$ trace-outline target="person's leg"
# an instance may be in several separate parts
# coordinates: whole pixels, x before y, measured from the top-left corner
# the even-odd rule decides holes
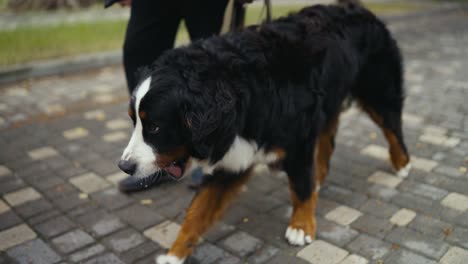
[[[129,91],[130,95],[139,83],[136,75],[138,68],[151,65],[165,50],[172,48],[181,18],[180,1],[161,1],[133,0],[131,9],[131,13],[127,28],[123,50],[123,57],[124,67]],[[161,171],[160,173],[144,178],[139,178],[130,176],[119,182],[118,187],[123,192],[131,192],[144,190],[159,183],[169,181],[170,177]]]
[[[180,1],[159,1],[133,0],[131,8],[131,13],[126,32],[123,50],[123,62],[129,91],[131,94],[138,82],[136,74],[138,68],[151,65],[164,51],[173,47],[176,34],[181,18]]]
[[[192,41],[199,39],[208,37],[219,34],[222,26],[224,15],[228,0],[202,0],[198,1],[187,1],[184,12],[184,18],[190,37]]]

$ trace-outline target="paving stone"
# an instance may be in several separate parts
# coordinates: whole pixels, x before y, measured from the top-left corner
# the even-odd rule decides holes
[[[385,187],[386,186],[376,185],[372,185],[368,190],[368,195],[376,199],[382,200],[387,202],[394,198],[399,196],[399,192],[397,189]]]
[[[116,255],[111,253],[107,253],[107,254],[102,255],[91,259],[83,263],[84,264],[124,264]]]
[[[377,145],[371,144],[361,150],[361,154],[362,154],[373,157],[379,159],[384,160],[388,160],[389,156],[388,150],[385,148]]]
[[[1,214],[10,210],[10,207],[4,202],[2,201],[4,200],[0,200],[0,214]]]
[[[107,182],[100,177],[93,173],[86,173],[88,174],[81,175],[70,179],[70,183],[71,183],[83,192],[86,193],[92,193],[97,191],[102,190],[110,186]]]
[[[365,234],[360,234],[357,238],[347,245],[347,249],[360,255],[372,261],[379,260],[383,259],[390,251],[391,247],[391,244]]]
[[[326,185],[321,187],[320,193],[321,197],[341,203],[346,205],[352,207],[358,208],[368,200],[367,196],[363,194],[356,192],[352,192],[351,190],[343,188],[338,186],[332,185]]]
[[[362,213],[357,210],[354,209],[346,206],[340,206],[335,209],[331,211],[327,214],[325,216],[326,219],[330,220],[342,225],[348,225],[350,224],[362,215]]]
[[[53,175],[49,175],[46,177],[43,176],[45,175],[37,174],[35,176],[29,177],[26,180],[27,182],[36,188],[42,191],[51,188],[60,184],[64,183],[64,180],[61,178]]]
[[[174,200],[170,203],[156,209],[155,211],[156,211],[161,215],[167,218],[172,219],[177,218],[184,215],[191,202],[193,199],[191,195],[189,196],[182,196],[174,198]],[[143,205],[146,199],[140,200],[141,205],[142,203]],[[153,206],[152,208],[157,208]],[[152,204],[152,199],[151,202]]]
[[[414,211],[404,208],[402,208],[391,217],[390,220],[391,223],[400,226],[405,226],[411,222],[416,216],[416,214]]]
[[[106,123],[106,127],[111,130],[126,129],[131,128],[132,126],[131,122],[129,120],[125,119],[119,119],[121,118],[117,119],[110,120]]]
[[[38,239],[33,240],[29,241],[18,246],[11,248],[6,253],[12,258],[19,263],[36,264],[49,264],[56,263],[61,260],[60,256],[55,252],[46,244],[42,240]]]
[[[337,247],[324,241],[320,240],[316,240],[298,252],[297,256],[311,263],[324,264],[335,264],[341,262],[349,253],[345,250]]]
[[[413,229],[427,235],[442,239],[448,235],[452,229],[452,225],[441,221],[430,216],[418,215],[408,226]]]
[[[122,223],[118,217],[109,214],[101,210],[98,211],[92,211],[77,218],[77,222],[86,227],[91,233],[95,237],[101,237],[109,234],[126,226]]]
[[[422,134],[419,139],[420,141],[436,145],[439,145],[449,147],[455,147],[460,141],[460,139],[451,137],[448,137],[444,135],[426,134]]]
[[[57,209],[53,209],[45,212],[40,213],[28,219],[27,218],[28,223],[34,226],[35,226],[48,220],[55,217],[59,217],[61,213]]]
[[[19,218],[17,214],[13,211],[10,210],[6,212],[1,214],[0,215],[0,230],[3,230],[22,223],[24,221],[20,218]]]
[[[399,188],[403,191],[407,192],[411,192],[417,195],[429,198],[435,200],[440,200],[445,197],[448,193],[446,190],[435,187],[431,185],[409,181],[404,181],[403,183],[399,185]]]
[[[468,238],[467,240],[468,234],[468,229],[459,227],[457,227],[453,229],[451,234],[447,236],[447,241],[457,244],[462,247],[466,249],[468,249]]]
[[[388,220],[380,218],[370,215],[363,215],[360,217],[355,221],[351,224],[351,227],[361,232],[363,232],[374,236],[380,238],[384,238],[388,232],[392,229],[392,225]]]
[[[105,244],[113,250],[119,253],[123,252],[136,247],[143,243],[145,239],[141,234],[133,230],[129,229],[125,229],[118,232],[104,239],[103,242]]]
[[[338,246],[342,247],[347,244],[357,236],[358,232],[348,226],[343,226],[327,220],[320,218],[316,218],[317,223],[317,227],[316,234],[318,238],[323,239],[332,243]]]
[[[368,260],[360,256],[353,254],[352,255],[348,255],[340,264],[367,264],[368,262]]]
[[[11,174],[12,173],[10,169],[7,167],[3,165],[0,165],[0,177],[3,177]]]
[[[148,256],[144,258],[136,261],[134,264],[154,264],[155,262],[155,256]],[[196,261],[191,261],[194,259],[190,257],[187,259],[186,260],[187,264],[200,264]],[[163,252],[159,252],[161,253],[156,254],[156,257],[165,253]]]
[[[67,217],[62,215],[63,216],[56,217],[46,222],[40,224],[34,227],[36,231],[46,238],[50,238],[63,233],[70,230],[75,227],[75,224],[71,221]]]
[[[42,147],[40,148],[35,149],[28,151],[28,153],[29,157],[33,160],[42,160],[46,159],[50,157],[56,156],[59,154],[54,148],[50,147]]]
[[[207,243],[203,243],[196,247],[192,257],[199,263],[204,263],[208,264],[217,263],[239,263],[239,259],[226,251],[214,245]]]
[[[34,189],[30,187],[28,187],[23,189],[13,192],[4,195],[4,199],[12,206],[18,206],[27,202],[30,201],[36,200],[41,198],[41,195]]]
[[[260,214],[258,213],[244,218],[235,226],[240,230],[244,231],[250,235],[262,240],[263,241],[268,241],[273,245],[282,249],[290,251],[297,251],[297,248],[291,248],[285,240],[284,238],[284,234],[288,225],[279,221],[268,214]]]
[[[405,246],[407,248],[420,253],[426,256],[434,259],[438,259],[448,250],[449,246],[447,243],[434,239],[430,236],[424,235],[409,229],[401,227],[398,227],[390,232],[386,239],[391,242]]]
[[[94,172],[99,175],[108,175],[115,172],[119,171],[119,169],[117,165],[117,162],[110,161],[106,159],[101,158],[96,160],[90,161],[83,164],[84,167],[90,171]]]
[[[215,242],[225,237],[230,234],[235,230],[235,226],[225,224],[221,222],[218,222],[206,232],[203,236],[205,239],[211,242]]]
[[[83,231],[78,229],[64,234],[52,240],[52,242],[60,252],[65,253],[69,253],[90,244],[94,242],[94,239],[86,233]]]
[[[161,247],[160,247],[155,243],[151,241],[148,241],[142,244],[141,244],[136,247],[125,252],[121,258],[125,263],[134,263],[136,260],[144,258],[145,256],[149,256],[154,257],[156,251],[161,250]]]
[[[4,194],[12,192],[26,187],[26,186],[23,180],[19,178],[15,177],[6,176],[4,180],[2,179],[1,183],[0,184],[0,194]]]
[[[176,223],[168,221],[165,221],[144,231],[143,234],[147,237],[156,242],[164,248],[170,248],[175,240],[180,229],[180,225]]]
[[[386,264],[400,264],[404,263],[419,264],[436,264],[437,262],[433,260],[429,259],[425,257],[404,249],[400,249],[393,251],[387,258],[384,262]]]
[[[284,255],[278,254],[268,261],[268,264],[282,264],[287,263],[302,264],[306,264],[311,262],[306,261],[301,258],[296,257],[287,255]]]
[[[72,262],[80,262],[83,260],[91,257],[101,253],[105,251],[105,247],[104,246],[100,244],[95,244],[97,245],[94,245],[79,251],[75,253],[70,255],[69,258]]]
[[[409,124],[413,126],[418,126],[422,124],[423,120],[424,119],[420,116],[415,115],[407,113],[403,113],[403,122],[405,125]]]
[[[441,202],[442,205],[456,210],[463,211],[467,211],[468,209],[468,196],[458,193],[449,193]]]
[[[72,210],[71,214],[72,213],[75,214],[81,211],[79,210],[80,206],[82,208],[88,206],[89,200],[90,199],[84,199],[80,198],[80,193],[73,191],[72,193],[71,191],[68,195],[61,197],[56,197],[52,199],[56,207],[57,207],[61,210],[66,211]]]
[[[392,188],[396,187],[401,183],[402,179],[389,174],[382,171],[377,171],[368,178],[368,182],[369,182],[381,185]]]
[[[369,199],[367,202],[360,207],[360,211],[382,218],[389,218],[395,213],[398,211],[398,207],[384,201],[376,199]]]
[[[417,157],[411,157],[411,163],[413,167],[413,168],[421,170],[428,172],[432,171],[438,164],[438,162],[431,160],[426,159]]]
[[[116,131],[118,132],[114,132],[103,135],[102,137],[105,142],[110,142],[108,143],[116,142],[126,140],[130,139],[129,138],[129,135],[128,137],[127,133],[120,131]]]
[[[317,202],[316,213],[317,215],[321,215],[321,216],[325,215],[329,212],[333,210],[339,206],[339,203],[335,202],[325,198],[319,198]],[[284,216],[286,216],[285,220],[289,220],[290,217],[292,213],[292,207],[293,206],[289,205],[287,206],[288,210],[284,212]]]
[[[36,233],[30,228],[25,224],[22,224],[0,232],[0,250],[3,250],[2,251],[15,246],[36,238]]]
[[[242,203],[247,207],[257,212],[259,212],[263,213],[269,211],[274,208],[281,206],[283,203],[282,201],[272,196],[258,195],[258,193],[253,191],[247,191],[247,192],[240,194],[239,197],[238,201]],[[255,200],[255,202],[254,203],[251,201]]]
[[[83,114],[84,118],[88,120],[94,120],[101,121],[105,120],[106,116],[106,114],[103,110],[99,109],[94,110],[88,111]]]
[[[265,263],[269,263],[269,260],[279,253],[281,251],[277,248],[269,245],[266,245],[251,255],[249,257],[246,262],[249,263],[256,264]]]
[[[70,140],[74,140],[86,137],[89,135],[89,131],[86,129],[82,127],[77,127],[67,130],[63,131],[63,135],[66,139]]]
[[[440,214],[442,206],[440,206],[432,200],[426,199],[425,198],[408,193],[403,192],[396,196],[392,199],[394,203],[400,206],[413,210],[417,212],[422,212],[426,214],[436,216]]]
[[[262,246],[262,241],[244,232],[237,232],[224,239],[221,243],[225,248],[239,256],[244,257],[253,252],[254,252]]]
[[[444,256],[440,259],[440,263],[443,264],[465,264],[468,258],[468,250],[465,250],[461,248],[455,247],[451,247]]]
[[[103,207],[111,210],[115,210],[129,205],[130,204],[134,202],[132,199],[128,198],[128,196],[124,195],[116,188],[111,188],[103,191],[92,193],[91,198]]]
[[[16,207],[16,211],[21,217],[25,218],[29,218],[31,217],[50,210],[53,208],[53,205],[46,200],[41,198],[37,200],[29,201]]]
[[[151,226],[163,222],[164,218],[150,209],[142,205],[136,204],[115,212],[123,221],[128,223],[137,229],[141,231]],[[136,214],[139,217],[135,217]]]
[[[438,166],[434,171],[441,174],[456,178],[460,178],[464,176],[466,174],[466,170],[465,172],[459,170],[459,168],[452,167],[448,166],[440,165],[442,166]]]
[[[107,180],[115,185],[117,185],[119,182],[129,176],[123,172],[118,172],[109,175],[105,177],[106,179]]]

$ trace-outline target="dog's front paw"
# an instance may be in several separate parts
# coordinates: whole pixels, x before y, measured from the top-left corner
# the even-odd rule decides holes
[[[396,172],[397,176],[401,178],[406,178],[408,176],[412,166],[411,167],[411,163],[408,163],[407,165]]]
[[[290,244],[300,246],[311,243],[313,240],[312,236],[308,234],[302,229],[298,228],[294,228],[290,226],[286,229],[285,237]]]
[[[156,258],[156,263],[159,264],[181,264],[183,263],[185,259],[179,259],[178,257],[171,255],[161,255]]]

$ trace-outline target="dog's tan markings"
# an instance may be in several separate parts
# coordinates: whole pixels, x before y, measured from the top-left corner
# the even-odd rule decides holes
[[[147,115],[148,114],[144,111],[139,111],[139,113],[138,113],[141,120],[142,120],[146,119]]]
[[[407,153],[399,141],[395,133],[391,130],[384,126],[383,118],[377,113],[370,108],[365,105],[366,104],[360,103],[361,107],[370,117],[382,130],[387,141],[389,145],[390,159],[394,168],[398,171],[406,166],[409,162],[409,157]]]
[[[290,190],[291,198],[293,206],[293,210],[289,226],[291,228],[298,229],[302,229],[306,235],[310,236],[313,240],[315,238],[316,228],[315,210],[318,197],[318,192],[314,191],[308,199],[302,200],[298,198],[292,186],[290,184]]]
[[[159,168],[164,168],[169,166],[173,162],[177,160],[185,157],[188,155],[187,150],[185,146],[182,146],[178,147],[172,151],[164,153],[160,153],[157,158],[156,162]]]
[[[314,158],[315,158],[314,164],[316,185],[322,185],[328,173],[330,160],[334,150],[334,140],[337,130],[339,117],[337,116],[331,120],[321,132],[318,139],[316,146]]]
[[[201,235],[209,229],[215,221],[219,219],[228,206],[230,201],[234,198],[248,178],[250,174],[250,170],[242,175],[239,179],[227,185],[221,185],[213,183],[203,187],[194,199],[189,209],[188,210],[180,231],[176,240],[167,254],[176,256],[182,259],[190,255],[193,249],[196,245]]]
[[[135,115],[133,110],[132,107],[128,107],[128,115],[133,119],[135,119]]]
[[[275,153],[275,154],[277,158],[277,160],[283,160],[286,156],[286,152],[283,148],[277,147],[273,147],[275,148],[272,148],[271,152]]]
[[[392,163],[394,167],[397,171],[405,167],[409,162],[409,158],[407,154],[403,149],[395,134],[387,128],[383,128],[383,131],[386,138],[389,144],[390,148],[389,150],[390,154],[390,158]]]

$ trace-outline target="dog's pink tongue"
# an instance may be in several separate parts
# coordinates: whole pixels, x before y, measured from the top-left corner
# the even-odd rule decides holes
[[[177,178],[180,178],[182,173],[182,169],[177,166],[176,166],[170,165],[172,166],[167,167],[165,170],[173,176]]]

